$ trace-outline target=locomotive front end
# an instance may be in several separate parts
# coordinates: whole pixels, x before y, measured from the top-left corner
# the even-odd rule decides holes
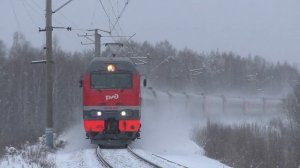
[[[87,71],[84,75],[82,80],[83,92],[83,111],[84,127],[86,132],[87,138],[89,138],[93,144],[98,144],[104,146],[125,146],[140,136],[139,132],[141,125],[140,120],[141,116],[140,97],[140,76],[133,63],[129,60],[125,58],[95,58],[91,63]]]

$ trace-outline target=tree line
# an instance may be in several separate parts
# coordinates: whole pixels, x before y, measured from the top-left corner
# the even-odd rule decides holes
[[[1,115],[0,120],[0,148],[11,145],[16,146],[27,141],[34,141],[44,134],[46,123],[46,99],[45,82],[46,78],[45,73],[46,68],[45,64],[31,64],[31,61],[45,59],[45,52],[41,49],[36,48],[31,46],[30,42],[27,41],[23,35],[19,33],[15,33],[13,43],[11,48],[7,50],[2,40],[0,43],[0,85],[1,89],[0,93],[0,111]],[[55,128],[57,132],[61,131],[72,122],[81,119],[81,91],[78,86],[79,77],[83,72],[85,67],[92,57],[88,52],[84,53],[66,53],[56,46],[54,49],[55,72],[54,79],[54,114]]]
[[[274,167],[281,168],[295,168],[300,166],[300,85],[296,85],[292,92],[287,97],[286,107],[287,111],[285,110],[286,118],[282,119],[275,119],[266,124],[256,123],[237,125],[225,125],[208,121],[206,127],[202,129],[196,129],[194,133],[194,141],[203,147],[207,156],[218,160],[230,166],[234,167],[251,168],[255,167],[274,168]]]
[[[153,86],[164,90],[187,91],[191,90],[206,93],[234,92],[235,93],[255,95],[259,94],[270,95],[277,95],[289,92],[299,82],[299,72],[296,66],[293,66],[286,62],[282,63],[278,62],[276,63],[270,62],[259,56],[251,56],[243,57],[232,52],[225,52],[215,51],[198,53],[187,48],[181,50],[177,50],[167,41],[160,42],[152,46],[149,42],[139,43],[132,41],[127,43],[126,47],[120,51],[120,55],[130,56],[133,52],[137,56],[148,56],[147,64],[141,66],[140,70],[146,75]],[[196,73],[192,71],[197,69]]]

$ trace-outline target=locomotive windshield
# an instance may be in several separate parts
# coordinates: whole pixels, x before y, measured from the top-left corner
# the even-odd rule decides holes
[[[132,88],[132,74],[128,73],[92,73],[91,76],[91,84],[92,88],[99,89],[128,89]]]

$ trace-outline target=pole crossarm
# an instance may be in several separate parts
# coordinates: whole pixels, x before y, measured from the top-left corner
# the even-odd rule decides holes
[[[81,42],[81,45],[92,45],[96,43],[85,43]]]
[[[111,32],[106,30],[98,29],[89,29],[86,31],[99,31],[104,32],[110,34],[111,34]]]
[[[93,36],[95,35],[91,35],[86,33],[86,34],[83,35],[77,34],[78,37],[85,37],[89,36]]]
[[[38,60],[34,61],[31,61],[31,64],[37,64],[42,63],[46,64],[47,62],[47,60]]]
[[[116,46],[123,47],[124,44],[122,43],[104,43],[105,46],[108,47],[106,46],[111,46],[115,45]]]
[[[144,58],[137,58],[129,57],[133,60],[134,60],[138,61],[134,63],[137,65],[142,65],[147,64],[147,61],[145,60],[142,59]]]
[[[53,27],[52,25],[52,29],[66,29],[67,31],[71,31],[73,29],[70,27]]]
[[[88,40],[92,42],[94,42],[91,44],[94,44],[95,41],[89,37],[94,35],[78,35],[78,37],[83,37]]]

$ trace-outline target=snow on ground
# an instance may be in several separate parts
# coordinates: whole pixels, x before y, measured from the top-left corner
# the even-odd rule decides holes
[[[152,161],[159,164],[159,165],[166,164],[172,165],[172,166],[177,168],[181,167],[198,168],[229,168],[229,167],[223,164],[218,161],[203,156],[203,154],[199,153],[202,149],[198,147],[196,147],[197,150],[193,153],[192,151],[195,149],[185,152],[178,152],[180,153],[166,151],[161,153],[157,152],[151,152],[139,149],[135,149],[136,152],[143,157]]]
[[[216,161],[203,156],[203,150],[191,141],[181,139],[175,139],[167,145],[168,137],[165,140],[157,141],[151,145],[150,143],[144,143],[151,146],[147,146],[139,147],[139,145],[143,144],[143,141],[147,142],[147,139],[134,141],[131,148],[136,152],[147,159],[164,167],[169,168],[177,168],[182,166],[175,165],[153,155],[154,154],[191,168],[195,167],[200,168],[222,168],[226,166]],[[47,153],[49,154],[46,158],[58,168],[91,168],[102,167],[96,157],[95,150],[97,146],[95,145],[91,145],[89,140],[84,139],[84,133],[81,123],[72,127],[59,137],[58,139],[67,140],[67,144],[64,148],[60,149],[54,153]],[[39,165],[34,163],[29,159],[22,157],[21,152],[17,155],[8,155],[0,161],[0,168],[40,168],[41,164]],[[119,159],[113,161],[113,165],[121,167],[147,167],[131,159],[125,159],[122,155],[128,153],[121,150],[112,151],[106,155],[106,158],[114,157]],[[34,147],[39,145],[33,145]]]
[[[168,161],[163,160],[166,159],[170,161],[171,161],[190,168],[229,168],[229,167],[223,164],[218,161],[211,159],[203,155],[204,152],[202,148],[195,144],[194,142],[187,140],[185,142],[180,140],[178,142],[175,138],[174,140],[175,144],[177,142],[178,144],[174,146],[172,145],[168,146],[162,146],[158,149],[156,145],[153,145],[153,148],[149,147],[150,148],[138,147],[134,147],[135,151],[142,156],[157,163],[160,163],[156,160],[160,160],[168,163]],[[176,166],[176,164],[169,163],[169,164],[174,166],[175,167],[182,167],[180,166]],[[159,141],[158,140],[155,144],[159,143]],[[134,145],[132,146],[136,146],[138,145]],[[159,158],[161,157],[165,159]]]
[[[154,154],[162,157],[191,168],[223,168],[228,167],[215,160],[203,156],[203,149],[198,146],[190,140],[185,140],[180,138],[169,140],[171,139],[166,138],[163,140],[159,138],[155,140],[152,139],[146,140],[144,136],[141,140],[137,140],[131,145],[134,150],[135,151],[142,156],[164,167],[170,168],[172,167],[176,168],[181,167],[167,162],[151,154]],[[89,140],[84,139],[84,134],[82,126],[80,124],[73,127],[67,131],[68,132],[60,137],[68,141],[65,148],[60,150],[54,155],[56,162],[57,168],[87,168],[102,167],[96,157],[95,152],[96,145],[91,145]],[[135,166],[136,167],[143,167],[138,164],[132,163],[134,159],[130,159],[122,158],[122,153],[127,154],[122,150],[117,150],[114,152],[104,153],[105,158],[113,157],[118,159],[112,161],[113,165],[118,165],[119,160],[121,167],[125,165],[129,167]],[[153,141],[152,145],[149,141]]]
[[[104,150],[100,150],[103,152],[101,152],[103,156],[109,163],[111,165],[115,168],[122,168],[126,167],[135,168],[139,168],[143,167],[144,168],[149,168],[153,167],[136,158],[125,149],[106,149]],[[112,158],[114,159],[109,159]]]
[[[83,149],[76,151],[68,153],[67,153],[63,151],[59,151],[55,156],[56,160],[56,164],[58,168],[90,168],[99,167],[101,166],[98,161],[95,154],[95,149]]]
[[[204,156],[203,149],[190,140],[193,133],[192,131],[196,124],[203,121],[199,118],[192,117],[187,110],[187,105],[185,99],[185,95],[175,95],[170,102],[168,96],[158,92],[157,98],[153,101],[150,100],[144,101],[142,117],[141,139],[136,141],[132,146],[138,152],[146,157],[158,159],[151,154],[157,155],[172,161],[191,168],[218,168],[229,167],[217,161]]]
[[[203,153],[204,153],[203,149],[190,140],[192,127],[194,127],[196,122],[187,115],[185,101],[182,101],[182,97],[178,96],[180,98],[172,100],[174,101],[170,103],[168,97],[162,95],[158,95],[159,99],[154,102],[148,101],[143,105],[142,118],[142,126],[141,139],[134,141],[131,146],[137,153],[154,162],[159,164],[164,167],[172,167],[172,164],[153,155],[154,154],[191,168],[222,168],[227,166],[215,160],[206,157]],[[99,164],[95,154],[96,145],[91,145],[89,140],[84,139],[85,137],[82,124],[79,124],[66,131],[66,134],[61,137],[69,142],[64,149],[58,151],[55,156],[56,162],[58,168],[80,167],[99,167]],[[121,155],[122,151],[116,153]],[[175,167],[179,166],[173,165]]]
[[[92,168],[101,167],[95,153],[96,153],[96,147],[98,146],[90,144],[90,141],[85,139],[84,131],[83,128],[82,124],[78,124],[65,131],[67,132],[60,137],[59,138],[68,142],[65,147],[65,148],[58,150],[54,155],[57,168]]]
[[[180,167],[158,157],[161,157],[191,168],[226,168],[229,167],[217,161],[204,156],[204,152],[202,148],[197,145],[191,140],[193,128],[201,126],[205,126],[207,119],[217,122],[228,124],[248,122],[264,122],[270,119],[270,115],[266,115],[264,119],[260,116],[237,114],[224,114],[218,113],[208,116],[198,114],[199,109],[198,102],[188,101],[187,103],[185,95],[173,94],[172,100],[165,94],[157,92],[157,97],[146,97],[143,102],[142,115],[142,119],[141,138],[132,143],[131,147],[139,154],[148,159],[164,167]],[[102,167],[96,157],[96,145],[91,145],[89,140],[85,139],[85,135],[82,122],[68,129],[65,134],[61,135],[60,139],[67,141],[65,148],[58,150],[55,154],[50,154],[49,158],[54,160],[57,168],[89,168]],[[34,167],[34,164],[28,165],[20,155],[16,157],[8,157],[0,162],[0,168],[14,167],[19,168]],[[121,156],[117,158],[122,158],[122,151],[116,154]],[[129,159],[126,164],[130,165]],[[118,164],[116,160],[114,164]],[[112,152],[110,155],[114,155]]]

